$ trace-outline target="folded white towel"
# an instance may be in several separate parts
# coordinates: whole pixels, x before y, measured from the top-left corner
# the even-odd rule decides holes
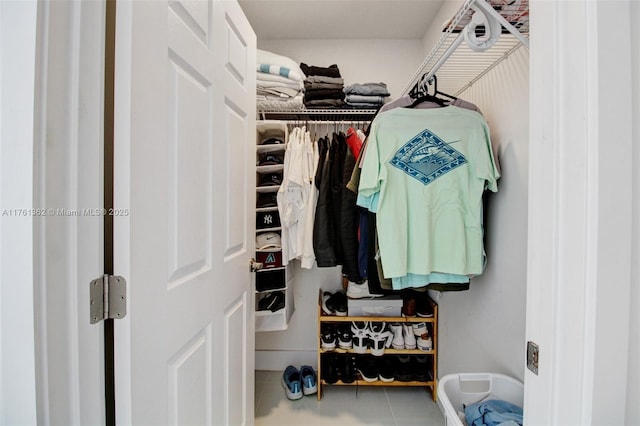
[[[280,68],[285,68],[288,70],[287,75],[288,78],[298,81],[304,81],[304,75],[299,66],[300,65],[290,58],[267,51],[259,49],[257,51],[257,70],[266,73],[266,72],[261,70],[261,65],[270,66],[264,70],[269,69],[269,74],[282,75]],[[274,66],[272,71],[271,66]]]

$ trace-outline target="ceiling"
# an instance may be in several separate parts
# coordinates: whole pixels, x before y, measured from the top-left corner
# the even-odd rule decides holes
[[[249,20],[259,40],[278,39],[420,39],[445,0],[238,0]]]

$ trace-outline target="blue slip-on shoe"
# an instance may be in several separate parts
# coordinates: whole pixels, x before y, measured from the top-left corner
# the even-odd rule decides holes
[[[300,371],[290,364],[284,371],[282,377],[282,384],[285,389],[286,395],[288,399],[292,400],[296,400],[302,398],[303,396],[301,377]]]
[[[303,365],[300,370],[300,377],[301,375],[303,394],[306,395],[311,395],[317,393],[317,385],[316,374],[313,367],[307,365]]]

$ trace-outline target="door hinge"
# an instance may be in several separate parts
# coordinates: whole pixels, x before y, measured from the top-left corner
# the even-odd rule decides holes
[[[126,317],[126,281],[123,277],[119,276],[104,275],[103,277],[92,280],[90,284],[90,323],[95,324],[105,319],[111,318],[114,319],[120,319]]]

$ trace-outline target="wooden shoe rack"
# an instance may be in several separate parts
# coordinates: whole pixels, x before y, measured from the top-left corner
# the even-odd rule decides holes
[[[318,337],[317,341],[318,365],[317,373],[318,377],[318,400],[322,399],[323,386],[385,386],[408,387],[424,387],[429,388],[433,401],[437,400],[437,359],[438,337],[438,305],[428,298],[433,310],[433,317],[426,318],[422,317],[400,317],[378,316],[345,316],[325,315],[322,309],[322,298],[323,290],[320,288],[318,302]],[[383,356],[406,355],[427,355],[428,359],[427,365],[429,381],[400,381],[384,382],[379,380],[372,382],[364,381],[357,372],[356,379],[353,383],[344,383],[340,380],[335,383],[327,383],[323,378],[322,368],[323,364],[322,359],[324,355],[338,353],[361,355],[352,350],[336,349],[329,352],[321,348],[321,329],[323,323],[350,323],[354,321],[381,322],[390,323],[429,323],[433,346],[433,350],[425,351],[417,349],[409,350],[386,349]],[[371,350],[367,349],[365,354],[371,354]]]

